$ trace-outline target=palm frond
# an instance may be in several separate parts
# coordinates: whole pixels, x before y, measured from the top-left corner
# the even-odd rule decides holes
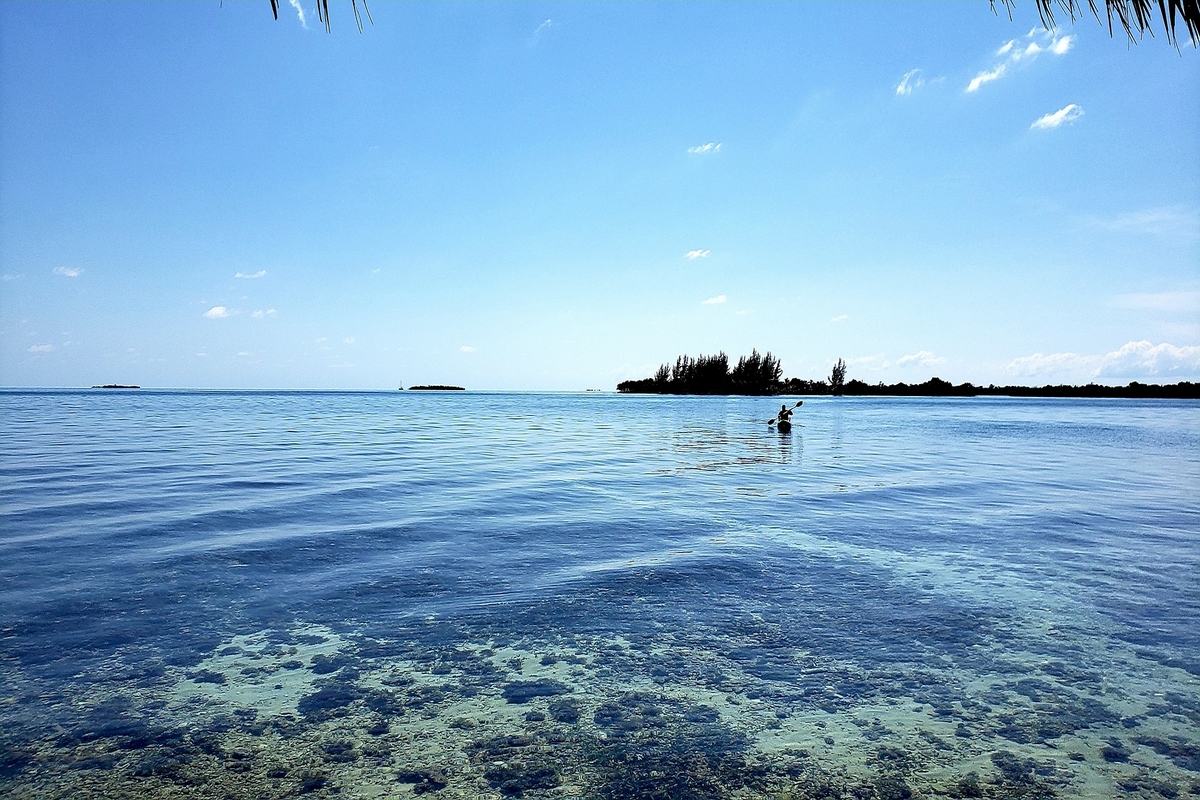
[[[315,0],[318,18],[324,26],[327,33],[331,33],[331,24],[328,0]],[[357,4],[360,0],[351,0],[353,14],[360,34],[364,31],[363,22]],[[274,19],[278,21],[279,11],[279,0],[270,0]],[[361,0],[366,17],[370,24],[374,24],[368,7],[367,0]]]
[[[1178,22],[1182,22],[1193,47],[1200,46],[1200,0],[1105,0],[1105,10],[1110,36],[1114,34],[1114,18],[1132,42],[1137,42],[1146,34],[1154,36],[1155,6],[1162,22],[1167,42],[1177,47],[1179,40]],[[1056,10],[1064,14],[1073,22],[1084,12],[1080,0],[1035,0],[1042,23],[1048,29],[1054,28]],[[1086,0],[1088,8],[1098,21],[1102,19],[1096,0]],[[1001,0],[1011,18],[1016,0]],[[989,0],[994,11],[996,0]]]

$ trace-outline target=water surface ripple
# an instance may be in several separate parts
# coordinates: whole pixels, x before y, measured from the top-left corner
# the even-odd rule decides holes
[[[83,391],[3,391],[0,410],[0,790],[16,797],[287,797],[292,795],[498,797],[1182,797],[1200,790],[1200,405],[1172,401],[807,398],[789,435],[766,426],[780,399],[507,393]]]

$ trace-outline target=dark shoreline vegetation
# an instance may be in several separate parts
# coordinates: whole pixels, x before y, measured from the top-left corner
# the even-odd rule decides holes
[[[138,385],[104,384],[106,385],[93,385],[91,389],[138,389],[142,388]]]
[[[409,391],[465,391],[465,388],[460,386],[446,385],[436,385],[420,385],[409,387]]]
[[[1200,383],[1184,381],[1173,384],[1144,384],[1134,380],[1125,386],[1113,386],[1091,383],[1080,386],[1062,384],[1037,386],[1003,385],[976,386],[968,382],[956,385],[934,376],[923,383],[868,384],[860,380],[845,381],[846,365],[840,358],[827,380],[782,379],[782,363],[769,352],[763,356],[753,349],[751,356],[742,356],[731,370],[725,352],[712,356],[678,356],[674,365],[663,364],[651,378],[623,381],[616,386],[620,393],[642,394],[741,395],[813,395],[963,397],[985,396],[1150,399],[1200,399]]]

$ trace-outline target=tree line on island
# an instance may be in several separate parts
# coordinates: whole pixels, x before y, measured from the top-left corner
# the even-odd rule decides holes
[[[1111,386],[1092,383],[1082,386],[1064,385],[1022,386],[978,386],[965,382],[957,385],[934,376],[923,383],[868,384],[858,379],[846,381],[847,365],[839,357],[826,380],[784,379],[781,361],[769,352],[761,355],[755,348],[749,356],[741,356],[731,369],[729,357],[723,352],[709,356],[679,356],[673,364],[664,364],[649,378],[623,381],[617,385],[618,392],[636,394],[724,395],[768,396],[773,395],[924,396],[979,396],[983,395],[1036,397],[1200,399],[1200,383],[1186,382],[1165,385],[1131,382],[1125,386]]]

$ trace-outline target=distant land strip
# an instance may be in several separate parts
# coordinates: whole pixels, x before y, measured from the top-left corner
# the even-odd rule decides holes
[[[742,356],[731,369],[728,357],[723,352],[713,356],[680,356],[673,365],[664,363],[651,378],[623,381],[617,385],[618,392],[636,394],[712,395],[781,395],[913,396],[930,397],[1011,396],[1018,397],[1200,399],[1200,383],[1184,381],[1173,384],[1145,384],[1135,381],[1121,387],[1090,383],[1085,385],[1003,386],[977,386],[967,382],[956,385],[935,376],[923,383],[868,384],[860,380],[845,381],[846,365],[840,358],[827,380],[782,379],[782,364],[769,353],[761,355],[755,350],[749,356]]]
[[[1091,383],[1084,385],[1052,385],[1034,386],[1004,385],[976,386],[968,382],[956,385],[935,377],[923,383],[867,384],[858,380],[851,380],[837,393],[828,382],[791,379],[782,382],[778,389],[768,394],[795,395],[895,396],[932,397],[963,397],[986,396],[1151,399],[1200,399],[1200,383],[1183,381],[1173,384],[1145,384],[1135,381],[1123,386],[1114,386]],[[731,395],[746,394],[761,395],[767,392],[746,393],[735,391],[712,392],[702,391],[673,391],[641,386],[649,381],[627,381],[618,385],[618,391],[624,393],[655,394],[711,394]]]
[[[421,385],[413,386],[408,389],[411,391],[465,391],[465,388],[460,386],[446,385]]]
[[[982,396],[1109,398],[1200,399],[1200,383],[1182,382],[1171,384],[1144,384],[1134,381],[1124,386],[1113,386],[1090,383],[1085,385],[1001,386],[976,386],[968,382],[956,385],[935,377],[921,384],[909,384],[903,383],[870,385],[858,380],[851,380],[845,384],[841,393],[848,396],[957,396],[961,397]],[[788,381],[785,392],[791,394],[833,394],[829,385],[823,381],[795,381],[801,384],[816,384],[811,391],[792,390],[792,382]]]
[[[139,389],[142,388],[138,385],[105,384],[103,385],[93,385],[91,389]]]

